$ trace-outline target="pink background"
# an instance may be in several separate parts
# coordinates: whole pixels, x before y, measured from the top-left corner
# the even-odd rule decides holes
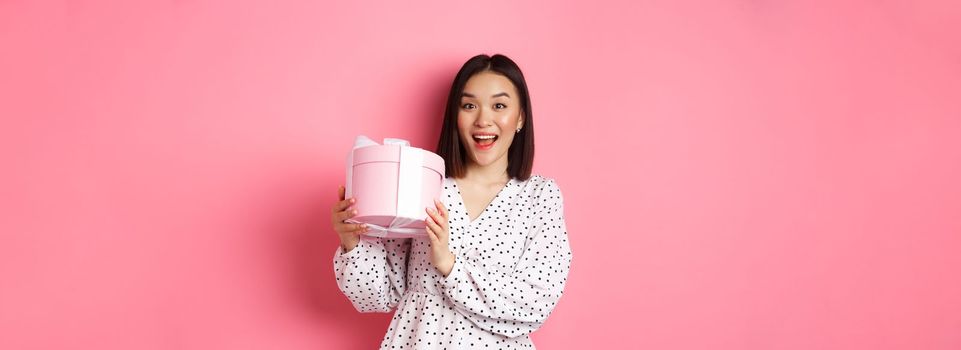
[[[535,172],[555,178],[565,193],[568,226],[575,257],[567,290],[551,319],[533,336],[539,348],[734,349],[961,349],[961,38],[961,5],[956,1],[625,1],[602,5],[487,1],[385,2],[121,1],[0,1],[0,349],[371,349],[379,343],[391,315],[357,313],[335,287],[330,259],[338,241],[329,226],[328,209],[343,178],[343,159],[354,135],[406,137],[421,147],[434,147],[448,86],[460,64],[475,53],[506,53],[522,64],[532,91],[538,150]]]

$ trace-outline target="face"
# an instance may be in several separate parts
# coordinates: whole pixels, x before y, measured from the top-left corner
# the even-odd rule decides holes
[[[458,127],[461,141],[469,156],[470,161],[477,166],[503,166],[506,170],[507,160],[507,153],[515,135],[515,131],[523,126],[523,118],[519,95],[514,85],[507,77],[490,71],[486,71],[474,75],[467,81],[460,101],[458,116]]]

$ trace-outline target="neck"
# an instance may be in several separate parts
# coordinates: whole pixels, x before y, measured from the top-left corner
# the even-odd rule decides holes
[[[464,179],[472,183],[483,184],[502,184],[507,183],[510,179],[507,170],[507,157],[505,156],[491,164],[484,166],[471,162],[467,165],[466,173]]]

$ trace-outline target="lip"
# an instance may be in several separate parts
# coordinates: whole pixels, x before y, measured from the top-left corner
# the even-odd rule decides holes
[[[477,143],[476,141],[472,140],[474,143],[476,149],[483,151],[488,150],[492,148],[496,142],[496,141],[493,142],[487,145],[482,145]]]
[[[490,143],[491,144],[483,145],[479,144],[476,139],[473,138],[473,136],[497,136],[497,133],[482,132],[480,133],[476,133],[472,134],[471,140],[476,149],[480,151],[484,151],[492,149],[496,143],[497,139]]]

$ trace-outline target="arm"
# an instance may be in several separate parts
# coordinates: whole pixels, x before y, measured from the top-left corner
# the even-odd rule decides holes
[[[412,239],[387,239],[364,237],[354,248],[347,252],[343,252],[343,247],[338,247],[333,260],[336,279],[339,288],[359,312],[389,312],[397,306],[406,289],[406,277],[407,263]]]
[[[531,236],[514,270],[509,273],[495,272],[475,255],[459,254],[454,262],[453,268],[443,283],[444,292],[457,311],[466,317],[479,327],[490,332],[510,337],[526,335],[540,327],[552,311],[562,294],[567,278],[572,257],[563,216],[563,203],[559,188],[550,180],[539,195]]]

